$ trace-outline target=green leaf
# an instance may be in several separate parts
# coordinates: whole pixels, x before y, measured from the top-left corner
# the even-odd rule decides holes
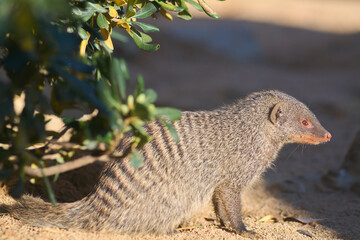
[[[86,140],[83,141],[83,145],[85,145],[86,146],[88,150],[92,150],[96,149],[98,145],[98,141],[86,139]]]
[[[118,89],[119,92],[122,99],[125,100],[126,94],[126,86],[124,76],[121,68],[121,64],[119,60],[115,58],[112,61],[112,79],[113,89]]]
[[[179,11],[185,10],[181,7],[179,7],[177,6],[172,4],[168,4],[162,1],[158,0],[153,0],[157,3],[164,8],[170,11],[181,12]]]
[[[150,3],[148,3],[142,8],[137,12],[136,13],[133,17],[136,18],[146,18],[150,16],[156,12],[157,10],[157,9],[154,4],[153,4],[149,2]]]
[[[190,13],[188,9],[184,10],[178,13],[178,17],[185,20],[190,20],[192,19],[192,15]]]
[[[144,121],[143,121],[139,119],[138,119],[134,121],[133,120],[132,125],[140,134],[145,135],[147,134],[143,127],[144,123],[145,125]]]
[[[97,88],[99,97],[106,106],[108,106],[108,108],[113,108],[117,109],[117,110],[121,108],[121,103],[113,98],[112,91],[110,90],[116,89],[117,91],[117,88],[113,87],[113,89],[111,89],[107,82],[104,81],[106,80],[100,79],[98,82],[98,84]]]
[[[133,24],[137,25],[145,32],[158,32],[160,31],[159,28],[158,28],[155,26],[149,24],[136,21],[137,22],[133,22]]]
[[[141,156],[137,150],[135,150],[131,153],[130,158],[130,163],[132,167],[137,168],[138,168],[143,164],[144,160],[142,156]]]
[[[108,145],[110,144],[114,136],[113,136],[112,132],[108,132],[107,134],[106,132],[106,135],[100,139],[100,141],[106,143]]]
[[[76,119],[74,118],[69,117],[66,117],[62,118],[62,119],[65,125],[68,125],[76,123]]]
[[[136,149],[139,150],[148,142],[152,139],[152,137],[147,135],[140,135],[138,136],[137,136],[135,141],[136,141],[137,144]]]
[[[83,40],[87,40],[89,37],[88,33],[82,28],[80,27],[78,27],[78,34]]]
[[[73,14],[77,16],[84,22],[86,22],[94,15],[95,11],[93,8],[89,7],[85,8],[87,9],[81,10],[80,9],[75,7],[75,8],[72,9]]]
[[[128,18],[132,18],[136,13],[133,7],[134,6],[129,6],[128,4],[127,11],[125,17]]]
[[[60,175],[59,173],[58,173],[54,175],[53,180],[54,183],[57,181]]]
[[[119,32],[114,29],[113,30],[111,34],[111,36],[112,38],[124,43],[128,42],[129,40],[128,36],[125,35]]]
[[[119,61],[120,63],[120,67],[123,74],[125,78],[125,79],[129,80],[130,79],[130,75],[125,61],[124,59],[120,59]]]
[[[147,89],[145,92],[146,99],[144,104],[150,104],[155,102],[157,98],[157,95],[155,91],[151,89]]]
[[[65,162],[63,157],[61,156],[60,156],[56,158],[56,162],[60,164],[61,164]]]
[[[112,131],[119,131],[123,132],[124,125],[123,116],[122,117],[120,110],[121,112],[121,106],[122,106],[121,104],[119,108],[117,108],[117,111],[115,111],[111,112],[109,119],[110,129],[111,127]]]
[[[144,91],[144,81],[142,76],[140,75],[138,75],[137,80],[137,84],[134,94],[134,96],[136,99],[139,95],[140,94]]]
[[[170,123],[165,120],[160,120],[160,122],[166,126],[175,142],[179,142],[179,137],[173,125],[173,124]]]
[[[149,110],[145,105],[138,103],[136,103],[133,111],[133,115],[137,116],[143,120],[147,121],[152,119],[150,118],[152,117]]]
[[[127,10],[125,16],[125,18],[130,18],[134,16],[136,14],[134,8],[134,3],[135,5],[137,0],[128,0],[127,3]]]
[[[219,18],[220,16],[212,9],[210,7],[205,1],[206,0],[198,0],[199,5],[200,5],[205,13],[209,16],[213,18]]]
[[[106,18],[102,13],[99,13],[98,17],[97,15],[97,25],[101,28],[108,29],[109,23]]]
[[[57,204],[56,198],[50,183],[48,177],[43,177],[43,178],[46,188],[48,195],[49,198],[52,204],[55,205]],[[41,169],[43,168],[43,164],[42,163]]]
[[[103,103],[99,100],[95,94],[95,90],[93,86],[86,82],[80,80],[73,75],[65,71],[59,66],[52,66],[52,71],[62,77],[65,81],[69,90],[76,96],[80,97],[81,99],[86,101],[90,103],[101,111],[106,114],[107,110]]]
[[[96,12],[103,13],[107,13],[108,11],[104,8],[98,4],[90,3],[92,2],[87,1],[87,3],[90,7],[91,8],[95,10]]]
[[[141,36],[143,42],[146,43],[150,43],[152,40],[151,36],[148,35],[142,32],[139,32]]]
[[[178,17],[183,19],[186,20],[190,20],[192,19],[192,15],[191,15],[187,6],[184,1],[185,0],[177,0],[177,2],[184,10],[178,13]]]
[[[182,114],[180,113],[182,112],[177,109],[168,107],[157,107],[156,110],[156,116],[162,118],[160,117],[164,117],[163,116],[167,118],[171,121],[174,121],[180,119]]]
[[[142,35],[140,37],[138,34],[131,30],[130,35],[133,39],[136,45],[141,49],[147,51],[155,51],[159,49],[160,45],[158,44],[149,44],[145,41],[143,40]]]
[[[203,12],[203,9],[202,8],[196,1],[192,0],[184,0],[184,1],[189,3],[191,5],[196,9],[201,12]]]

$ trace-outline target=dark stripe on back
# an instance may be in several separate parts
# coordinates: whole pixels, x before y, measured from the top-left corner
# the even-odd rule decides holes
[[[168,152],[166,148],[163,140],[164,140],[162,136],[160,136],[161,132],[160,129],[156,129],[155,128],[154,133],[157,134],[150,143],[151,143],[152,150],[154,154],[154,156],[158,161],[159,167],[161,167],[162,171],[164,171],[167,175],[168,171],[168,165],[172,163],[169,161]],[[159,123],[155,124],[155,122],[154,121],[152,126],[153,128],[155,127],[159,128]]]
[[[131,185],[131,190],[135,190],[135,192],[143,191],[146,187],[143,183],[143,179],[141,176],[141,174],[138,169],[133,168],[130,164],[124,163],[119,166],[119,168],[126,178],[128,183]]]
[[[156,150],[155,148],[154,150],[153,141],[154,141],[153,139],[149,145],[149,143],[144,147],[143,152],[144,159],[145,163],[144,162],[145,165],[153,176],[155,177],[159,177],[159,181],[154,180],[154,182],[158,182],[160,181],[165,182],[167,178],[167,176],[165,173],[165,172],[159,163],[160,160],[161,162],[161,159],[159,159],[159,155],[155,152]]]
[[[192,116],[190,113],[186,113],[186,119],[187,125],[189,129],[189,132],[191,135],[193,128],[192,118],[191,120]]]
[[[156,163],[156,159],[154,157],[150,157],[149,150],[150,152],[150,148],[148,148],[147,146],[143,148],[142,152],[144,159],[144,167],[148,173],[146,176],[150,179],[149,180],[153,182],[153,183],[157,183],[161,181],[164,181],[164,177],[161,173],[161,171]]]
[[[179,142],[177,143],[174,142],[175,146],[177,150],[177,154],[180,159],[183,159],[184,157],[184,140],[187,140],[187,136],[185,131],[183,131],[183,127],[184,127],[182,122],[178,121],[179,122],[174,123],[174,126],[176,130],[179,137]]]
[[[206,151],[206,149],[205,149],[208,142],[208,139],[206,137],[207,133],[208,121],[208,116],[207,114],[203,114],[199,116],[197,120],[199,124],[199,147],[201,147],[203,151]],[[201,123],[200,121],[199,119],[201,119]]]
[[[174,150],[173,146],[175,143],[175,142],[171,136],[170,136],[169,132],[164,125],[163,125],[159,122],[157,121],[155,122],[158,127],[161,134],[162,140],[163,140],[163,144],[166,149],[166,150],[169,155],[168,157],[172,158],[170,160],[170,161],[174,161],[177,155],[176,151]]]
[[[133,184],[133,180],[132,176],[122,167],[126,164],[124,163],[115,163],[112,167],[108,169],[107,174],[107,176],[113,180],[113,182],[117,184],[119,189],[122,189],[124,194],[126,195],[126,198],[130,198],[135,199],[138,194],[137,189],[134,189]]]

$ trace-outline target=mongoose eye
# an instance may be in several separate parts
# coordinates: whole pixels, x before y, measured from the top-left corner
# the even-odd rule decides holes
[[[312,125],[310,121],[306,119],[305,119],[301,120],[302,127],[303,126],[307,128],[310,128]]]

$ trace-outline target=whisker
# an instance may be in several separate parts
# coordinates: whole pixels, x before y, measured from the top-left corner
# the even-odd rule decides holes
[[[293,150],[288,154],[287,159],[288,160],[291,158],[300,146],[298,143],[295,148],[293,149],[295,150]]]

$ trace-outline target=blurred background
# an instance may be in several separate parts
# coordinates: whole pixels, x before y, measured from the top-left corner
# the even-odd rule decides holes
[[[150,23],[160,27],[161,32],[154,34],[154,41],[160,43],[160,50],[154,53],[143,53],[134,48],[122,49],[131,53],[138,52],[127,60],[133,72],[139,72],[145,77],[147,86],[154,89],[159,95],[158,104],[173,106],[185,110],[213,109],[232,102],[254,91],[276,89],[283,91],[301,100],[316,114],[320,121],[332,134],[333,138],[330,143],[318,146],[287,146],[281,154],[273,169],[269,170],[265,176],[265,186],[287,179],[293,179],[292,193],[285,194],[270,190],[267,195],[261,195],[259,204],[253,204],[254,195],[251,195],[249,211],[254,215],[271,212],[282,213],[285,209],[276,209],[275,202],[306,210],[314,216],[327,219],[323,225],[335,230],[340,238],[347,239],[360,238],[360,226],[352,223],[360,221],[360,208],[359,195],[350,190],[323,188],[319,180],[332,169],[339,169],[360,125],[360,1],[341,0],[229,0],[224,2],[216,1],[208,1],[209,5],[222,17],[218,20],[209,19],[206,15],[195,14],[196,18],[189,22],[175,18],[173,23],[160,19]],[[267,201],[272,195],[277,198],[272,207],[267,206]],[[307,190],[300,193],[293,188],[299,187]],[[340,217],[342,224],[337,224]]]

